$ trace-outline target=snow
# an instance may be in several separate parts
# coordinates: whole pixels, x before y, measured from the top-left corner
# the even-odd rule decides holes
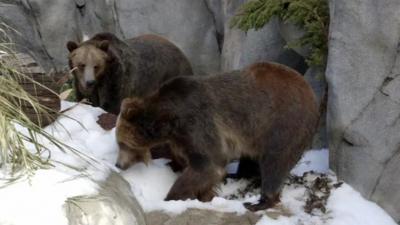
[[[388,216],[386,212],[382,209],[375,203],[366,200],[357,192],[350,186],[345,184],[339,189],[332,194],[328,202],[328,206],[332,211],[331,215],[334,219],[327,224],[332,225],[338,225],[359,224],[366,225],[389,224],[396,224],[393,219]]]
[[[298,163],[296,167],[291,171],[291,173],[299,176],[302,176],[304,172],[313,171],[319,173],[327,174],[329,171],[329,153],[327,149],[322,149],[318,150],[310,150],[306,152],[305,153],[302,158]]]
[[[329,225],[396,225],[393,219],[381,208],[376,204],[363,198],[361,195],[347,184],[343,184],[340,188],[336,189],[331,195],[327,205],[328,213],[319,217],[307,215],[297,211],[296,214],[290,217],[281,216],[277,219],[273,219],[265,215],[260,219],[256,225],[282,225],[305,224],[320,225],[324,224]]]
[[[205,203],[197,200],[175,201],[163,201],[169,190],[178,176],[166,164],[169,160],[158,159],[147,165],[140,163],[135,165],[126,171],[122,171],[121,174],[132,186],[132,190],[146,212],[157,210],[161,210],[173,214],[178,214],[189,208],[197,208],[214,210],[224,212],[235,212],[241,214],[245,213],[246,209],[242,206],[244,202],[257,202],[260,194],[250,193],[244,197],[232,200],[227,200],[228,197],[235,194],[240,190],[245,189],[249,182],[245,180],[238,180],[228,179],[226,184],[220,184],[217,191],[219,196],[214,198],[213,201]],[[327,164],[328,150],[323,148],[322,150],[314,150],[308,151],[300,161],[298,166],[292,170],[292,174],[301,175],[305,172],[315,168],[317,172],[329,172]],[[304,201],[297,202],[297,208],[301,211]],[[287,192],[290,195],[299,192],[299,189]],[[234,166],[230,166],[226,168],[232,171]],[[304,190],[301,190],[300,196],[304,194]],[[293,201],[288,201],[288,204],[293,203]],[[283,199],[287,196],[283,194]]]
[[[242,206],[242,202],[236,201],[229,201],[223,198],[218,197],[214,198],[212,202],[206,203],[197,200],[175,201],[163,201],[169,190],[179,175],[174,173],[166,164],[169,160],[161,159],[156,159],[146,166],[145,164],[141,163],[135,165],[125,171],[121,171],[121,175],[131,184],[132,191],[146,212],[157,210],[162,210],[174,214],[178,214],[189,208],[193,208],[210,209],[225,212],[235,212],[244,213],[246,209]],[[236,184],[231,185],[234,187]],[[227,188],[233,188],[231,187],[224,187]]]
[[[57,170],[52,170],[39,170],[35,175],[30,182],[26,181],[21,181],[6,187],[0,188],[0,200],[1,198],[0,210],[1,214],[0,219],[0,224],[16,224],[20,225],[31,224],[35,225],[44,224],[68,224],[62,207],[68,197],[77,196],[84,194],[88,194],[97,193],[97,187],[94,183],[90,182],[86,179],[82,179],[76,178],[72,180],[70,175]]]
[[[111,164],[107,163],[114,161],[115,154],[109,155],[107,151],[116,151],[117,147],[112,133],[104,131],[96,124],[95,118],[103,112],[102,110],[82,105],[66,113],[68,116],[79,120],[80,124],[70,118],[64,117],[59,119],[60,124],[47,127],[46,131],[50,132],[62,142],[73,147],[87,155],[79,157],[75,154],[67,154],[61,151],[55,146],[51,144],[46,140],[42,140],[42,144],[50,148],[53,168],[49,169],[38,170],[33,177],[28,178],[24,177],[16,182],[8,185],[8,175],[3,170],[0,176],[0,197],[1,201],[0,208],[0,224],[19,225],[34,224],[63,225],[68,223],[63,206],[69,197],[85,195],[97,194],[99,188],[96,181],[104,180],[109,174]],[[97,162],[90,158],[96,155],[101,155],[102,163]],[[28,132],[23,127],[17,127],[22,132]],[[27,147],[33,148],[32,144],[27,144]],[[72,169],[68,166],[74,166],[77,169]],[[87,129],[81,128],[83,124]],[[66,102],[66,106],[70,105]]]
[[[114,166],[118,152],[118,147],[115,140],[115,128],[110,131],[103,130],[96,122],[98,116],[102,114],[103,110],[86,105],[63,102],[62,108],[72,107],[64,116],[58,119],[58,123],[49,126],[45,129],[63,142],[79,150],[89,158],[97,159],[99,161],[83,160],[73,154],[65,154],[47,142],[45,146],[50,146],[54,168],[47,170],[39,170],[30,182],[23,180],[0,190],[0,213],[0,224],[14,225],[35,224],[63,225],[67,223],[63,208],[63,204],[68,197],[97,193],[98,186],[93,180],[104,180],[111,170],[117,170],[130,183],[132,191],[145,211],[161,210],[171,214],[178,214],[189,208],[209,209],[224,212],[234,212],[241,214],[246,212],[242,202],[256,202],[259,197],[259,189],[247,191],[250,181],[229,179],[219,185],[218,194],[211,202],[201,202],[197,200],[175,201],[163,201],[170,188],[178,177],[180,173],[174,173],[167,164],[169,160],[163,159],[154,160],[147,165],[140,163],[135,165],[124,171],[120,171]],[[290,225],[294,224],[315,225],[323,224],[336,225],[367,225],[371,224],[388,225],[396,224],[391,217],[376,204],[365,199],[348,185],[344,183],[341,187],[332,189],[326,207],[326,214],[315,208],[310,214],[304,211],[304,207],[307,197],[307,188],[303,185],[285,185],[281,197],[281,202],[275,208],[257,213],[263,216],[256,225]],[[328,169],[328,149],[311,150],[306,153],[291,173],[300,176],[305,172],[310,171],[327,174],[332,181],[336,183],[336,176]],[[91,179],[80,175],[77,171],[64,166],[64,163],[82,169]],[[308,183],[312,183],[318,175],[311,175],[305,177]],[[233,164],[226,168],[231,172],[236,170],[237,165]],[[274,218],[271,213],[278,216]],[[20,216],[22,211],[25,216]]]

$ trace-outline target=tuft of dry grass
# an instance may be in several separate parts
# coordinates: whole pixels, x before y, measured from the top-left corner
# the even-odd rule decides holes
[[[6,33],[6,30],[12,29],[4,24],[0,23],[0,170],[4,173],[11,175],[9,180],[16,180],[16,176],[33,175],[37,169],[48,168],[52,166],[50,159],[51,153],[49,148],[40,143],[48,142],[57,147],[64,152],[69,151],[74,153],[81,157],[85,157],[83,154],[59,141],[40,127],[40,117],[39,124],[34,124],[22,110],[23,107],[31,107],[37,114],[48,115],[50,109],[40,104],[36,98],[32,96],[23,89],[19,83],[22,80],[28,80],[35,85],[43,87],[41,84],[20,72],[21,70],[14,64],[6,63],[10,60],[1,60],[5,57],[10,58],[14,61],[18,60],[15,56],[12,41]],[[30,144],[34,148],[27,148]]]

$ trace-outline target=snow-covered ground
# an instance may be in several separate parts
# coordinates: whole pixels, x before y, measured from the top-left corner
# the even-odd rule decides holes
[[[24,180],[0,189],[0,225],[40,224],[63,225],[67,223],[64,213],[63,205],[66,198],[81,195],[96,193],[98,188],[94,181],[104,179],[108,174],[110,170],[117,170],[114,166],[117,157],[118,147],[115,141],[115,129],[108,131],[104,130],[96,123],[97,117],[104,112],[100,109],[85,105],[79,105],[64,113],[75,120],[65,117],[59,118],[58,123],[49,126],[45,129],[52,133],[63,142],[77,149],[90,157],[97,159],[100,163],[89,160],[83,160],[72,154],[66,154],[58,150],[55,146],[51,147],[51,154],[55,167],[50,170],[41,170],[29,180]],[[265,212],[258,212],[262,217],[256,225],[290,225],[294,224],[315,225],[323,224],[336,225],[392,225],[396,224],[390,216],[376,204],[365,199],[357,192],[348,185],[338,183],[335,176],[328,168],[328,150],[308,150],[291,174],[299,176],[289,180],[282,193],[281,202],[276,207]],[[238,180],[228,179],[219,185],[218,194],[211,202],[204,203],[196,200],[178,201],[162,201],[179,174],[174,173],[166,164],[169,160],[161,159],[151,161],[150,165],[137,164],[120,174],[130,183],[132,191],[145,211],[160,210],[173,214],[179,213],[189,208],[200,208],[241,214],[247,212],[242,203],[247,201],[254,202],[259,198],[259,189],[250,188],[253,182],[246,180]],[[322,199],[326,196],[326,204],[318,205],[307,214],[305,208],[306,202],[310,200],[311,192]],[[322,180],[325,185],[322,189],[315,190],[316,184]],[[77,170],[70,168],[66,165],[73,166],[86,172],[82,177]],[[63,107],[71,107],[73,103],[63,102]],[[303,173],[312,170],[318,173],[309,173],[302,177]]]

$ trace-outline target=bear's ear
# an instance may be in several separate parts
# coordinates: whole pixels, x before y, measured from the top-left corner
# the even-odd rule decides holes
[[[108,51],[109,46],[109,42],[108,40],[104,40],[99,43],[97,45],[98,48],[106,52]]]
[[[137,98],[126,98],[122,100],[120,112],[122,117],[129,120],[130,119],[141,109],[143,105],[143,101],[141,99]]]
[[[76,42],[72,41],[68,41],[66,47],[67,45],[67,49],[70,51],[68,52],[71,52],[78,48],[78,44]]]

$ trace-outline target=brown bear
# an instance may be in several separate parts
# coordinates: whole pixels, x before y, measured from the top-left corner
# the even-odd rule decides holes
[[[78,44],[72,41],[67,42],[67,47],[70,53],[68,58],[70,67],[73,71],[75,83],[76,96],[78,101],[86,98],[95,106],[101,107],[108,112],[115,114],[119,113],[120,105],[123,98],[133,96],[138,97],[142,97],[157,89],[161,83],[175,76],[192,75],[193,73],[191,66],[188,60],[178,47],[164,38],[154,35],[144,35],[123,41],[119,39],[114,35],[110,33],[99,33],[92,38],[82,43]]]
[[[143,99],[135,98],[124,99],[117,122],[116,136],[120,149],[116,166],[125,169],[134,163],[142,161],[146,162],[150,159],[149,148],[159,143],[169,143],[177,161],[186,166],[182,174],[174,184],[168,194],[165,200],[180,200],[197,198],[203,201],[211,200],[214,195],[213,187],[224,178],[225,167],[231,160],[246,157],[258,161],[261,178],[261,198],[257,204],[244,204],[248,209],[254,211],[272,207],[279,199],[279,195],[285,179],[311,142],[318,123],[319,113],[314,93],[302,76],[295,71],[283,65],[267,62],[254,64],[242,70],[201,77],[178,77],[166,82],[159,90]]]

